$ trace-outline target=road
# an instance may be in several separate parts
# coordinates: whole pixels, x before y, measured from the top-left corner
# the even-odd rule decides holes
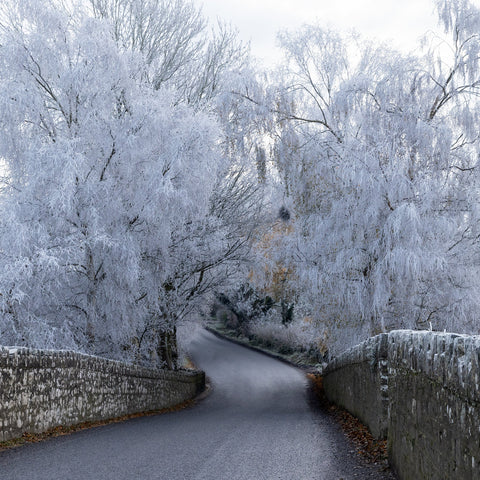
[[[303,480],[378,479],[391,478],[359,459],[329,416],[312,410],[307,400],[305,376],[302,372],[276,360],[248,349],[217,338],[210,333],[201,330],[190,345],[190,352],[196,364],[206,371],[212,385],[212,393],[193,407],[179,412],[134,419],[124,422],[91,429],[6,451],[0,453],[0,480],[86,480],[90,479],[101,480]]]

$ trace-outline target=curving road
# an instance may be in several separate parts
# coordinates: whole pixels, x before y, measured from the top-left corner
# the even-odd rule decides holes
[[[367,466],[355,455],[339,430],[329,417],[311,410],[307,400],[305,376],[302,372],[269,357],[220,339],[205,331],[200,331],[190,346],[191,355],[198,366],[206,371],[213,385],[211,394],[193,408],[174,413],[134,419],[126,422],[92,429],[7,451],[0,453],[0,480],[53,480],[57,479],[80,480],[135,480],[315,480],[380,479],[392,477],[379,473],[375,466]]]

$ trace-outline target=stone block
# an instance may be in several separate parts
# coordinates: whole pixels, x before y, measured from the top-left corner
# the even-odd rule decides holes
[[[0,347],[0,442],[21,436],[25,432],[40,432],[59,425],[70,425],[86,421],[102,420],[138,412],[166,408],[190,399],[197,395],[205,386],[205,372],[179,371],[165,371],[124,364],[111,360],[65,351],[43,351],[18,348]]]

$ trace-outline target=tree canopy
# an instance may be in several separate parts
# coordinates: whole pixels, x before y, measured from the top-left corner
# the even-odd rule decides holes
[[[58,0],[4,1],[0,17],[0,154],[2,165],[0,204],[0,343],[57,348],[73,348],[97,354],[174,366],[174,338],[177,325],[218,295],[245,319],[254,314],[257,322],[277,322],[279,330],[295,324],[322,343],[322,351],[338,352],[372,334],[397,328],[432,329],[479,333],[476,321],[480,291],[478,158],[480,154],[480,10],[467,0],[436,0],[441,35],[428,34],[419,49],[407,55],[382,44],[314,25],[278,33],[285,61],[274,73],[256,68],[232,27],[221,23],[211,27],[191,0],[87,0],[69,3]]]

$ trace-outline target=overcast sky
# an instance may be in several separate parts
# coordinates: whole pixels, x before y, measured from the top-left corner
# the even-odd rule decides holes
[[[316,20],[323,25],[330,25],[344,30],[355,29],[366,36],[380,38],[385,40],[389,39],[398,47],[404,50],[410,50],[414,48],[419,37],[427,31],[436,27],[436,19],[433,0],[195,0],[199,5],[203,5],[203,12],[212,18],[220,17],[236,25],[243,40],[251,40],[252,54],[263,59],[269,64],[273,64],[279,57],[279,53],[275,46],[276,32],[280,29],[291,29]],[[474,2],[480,4],[480,0]]]

